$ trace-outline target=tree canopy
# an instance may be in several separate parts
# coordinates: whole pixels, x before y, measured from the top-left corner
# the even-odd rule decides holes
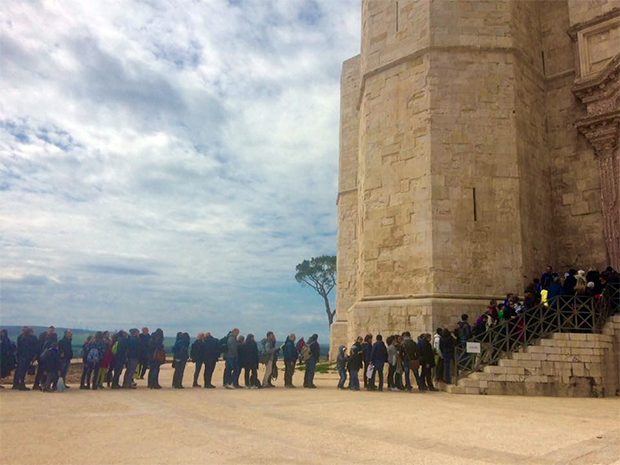
[[[333,322],[335,314],[335,310],[331,310],[328,296],[331,291],[336,285],[336,256],[329,256],[325,255],[305,260],[297,265],[295,278],[297,282],[312,288],[323,298],[328,320],[330,327]]]

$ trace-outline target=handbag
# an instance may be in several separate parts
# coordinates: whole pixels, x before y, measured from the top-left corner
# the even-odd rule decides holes
[[[366,373],[366,377],[368,378],[372,378],[373,374],[374,374],[375,368],[373,365],[369,365],[367,368]]]
[[[155,350],[153,354],[153,359],[156,363],[163,364],[165,363],[166,359],[165,351],[161,350]]]

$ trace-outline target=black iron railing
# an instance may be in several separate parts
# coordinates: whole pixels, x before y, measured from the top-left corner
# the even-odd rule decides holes
[[[481,370],[486,366],[495,364],[501,359],[506,358],[524,346],[531,345],[537,340],[553,333],[566,332],[600,333],[611,315],[620,311],[620,286],[607,285],[603,293],[598,298],[583,296],[559,296],[547,303],[539,305],[509,320],[504,321],[471,338],[466,342],[479,343],[480,353],[467,352],[467,347],[460,344],[455,348],[455,372],[457,380]]]

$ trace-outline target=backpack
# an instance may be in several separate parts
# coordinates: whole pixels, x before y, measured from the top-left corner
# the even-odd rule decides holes
[[[117,340],[112,347],[111,351],[113,355],[116,355],[118,351],[119,343]]]
[[[228,353],[228,347],[227,343],[228,339],[228,336],[224,336],[226,337],[221,338],[218,343],[219,348],[219,352],[224,355],[227,351]]]
[[[311,358],[312,354],[311,348],[309,344],[306,344],[301,348],[300,353],[300,359],[305,362]]]
[[[99,349],[96,347],[92,347],[88,352],[86,359],[88,363],[98,363],[100,360],[100,356]]]

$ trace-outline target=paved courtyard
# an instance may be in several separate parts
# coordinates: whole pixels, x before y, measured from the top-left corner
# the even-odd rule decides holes
[[[145,388],[142,380],[138,391],[81,391],[75,388],[65,393],[46,394],[35,392],[0,391],[0,464],[303,464],[515,464],[620,464],[620,399],[516,397],[451,395],[443,392],[422,394],[353,392],[335,390],[336,375],[317,375],[318,389],[225,390],[187,389],[180,391],[169,388],[173,371],[168,364],[162,370],[161,382],[165,389],[154,391]],[[189,364],[184,385],[190,386],[194,366]],[[302,373],[297,373],[294,383],[302,385]],[[221,365],[214,379],[221,380]]]

